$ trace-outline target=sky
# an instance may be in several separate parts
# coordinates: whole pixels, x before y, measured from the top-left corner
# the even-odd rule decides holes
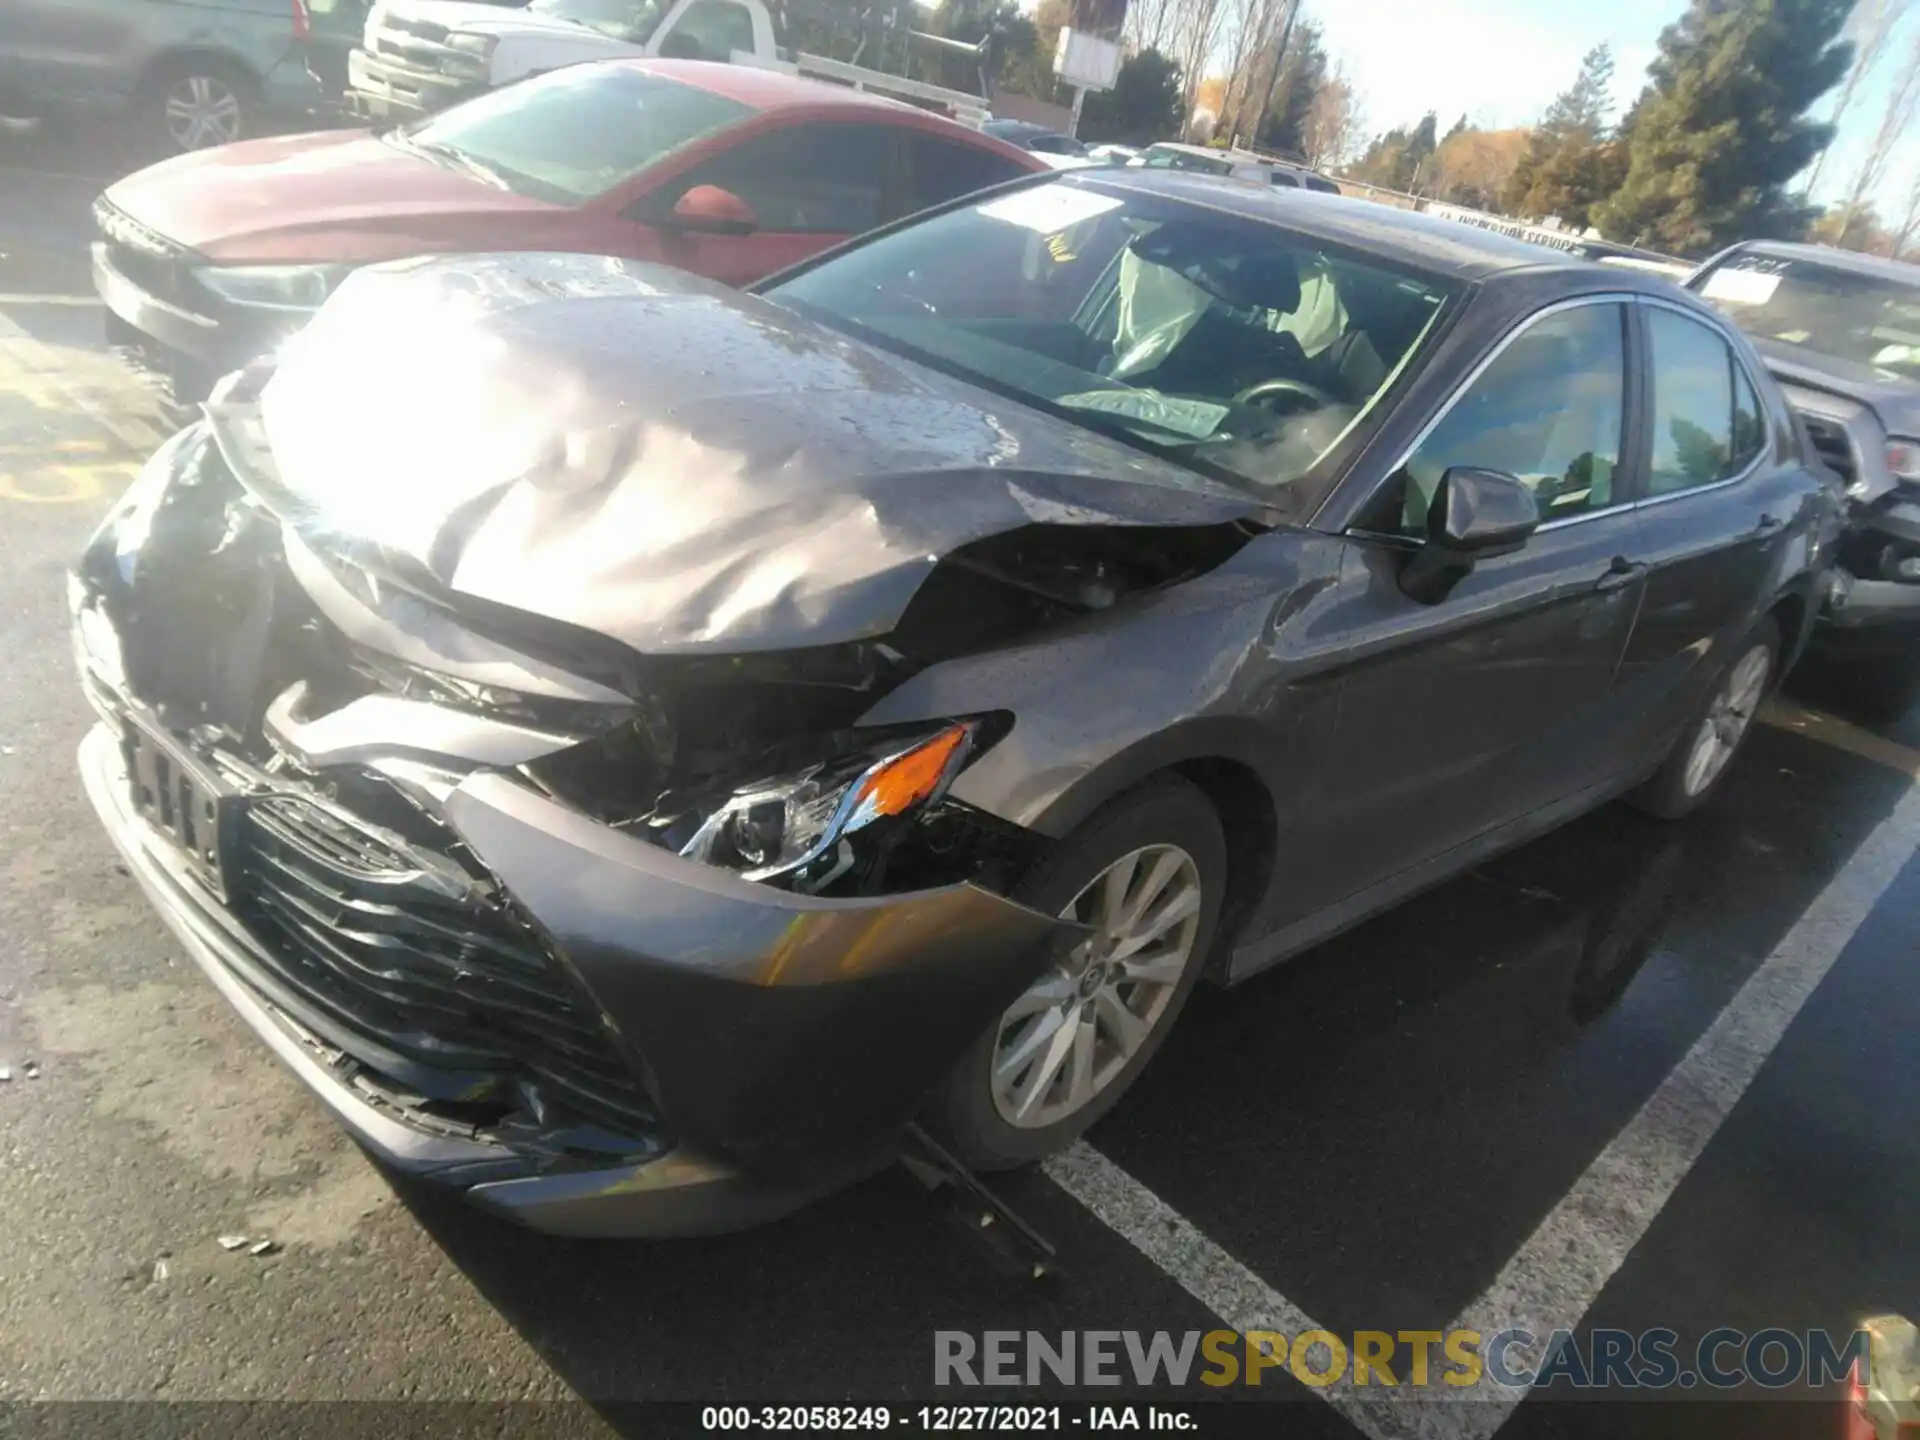
[[[1612,90],[1618,113],[1639,94],[1661,30],[1682,12],[1686,0],[1564,0],[1557,5],[1531,0],[1456,0],[1444,6],[1409,0],[1307,0],[1306,12],[1320,24],[1328,52],[1343,62],[1360,95],[1366,134],[1416,122],[1428,108],[1437,111],[1442,132],[1464,112],[1476,126],[1495,128],[1531,123],[1576,76],[1582,55],[1597,43],[1610,43],[1616,65]],[[1917,6],[1874,74],[1858,90],[1820,175],[1815,199],[1831,200],[1850,183],[1879,125],[1896,64],[1907,59],[1920,14]],[[1908,188],[1920,163],[1920,135],[1914,135],[1897,157],[1879,194],[1882,210],[1904,209]],[[1831,95],[1816,111],[1823,119],[1832,106]]]

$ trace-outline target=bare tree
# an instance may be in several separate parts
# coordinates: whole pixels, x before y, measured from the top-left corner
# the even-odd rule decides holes
[[[1840,89],[1829,121],[1837,128],[1850,107],[1862,82],[1878,62],[1890,36],[1913,6],[1915,0],[1860,0],[1849,19],[1844,36],[1856,46],[1854,58]],[[1824,147],[1809,169],[1805,190],[1810,193],[1816,184],[1829,150]]]
[[[1855,216],[1865,213],[1869,198],[1884,182],[1893,153],[1915,129],[1916,118],[1920,118],[1920,30],[1917,30],[1903,67],[1895,76],[1879,128],[1840,208],[1841,213],[1848,218],[1841,231],[1840,243],[1845,244]]]
[[[1222,0],[1170,0],[1173,13],[1169,34],[1173,57],[1181,65],[1185,86],[1183,112],[1190,113],[1206,65],[1214,51],[1221,24]]]
[[[1340,63],[1335,61],[1309,107],[1302,137],[1307,161],[1316,169],[1339,169],[1352,159],[1364,129],[1364,120],[1354,88]]]
[[[1167,53],[1171,43],[1179,0],[1129,0],[1126,23],[1126,36],[1137,50],[1155,50]]]
[[[1900,223],[1893,233],[1893,257],[1900,259],[1912,258],[1920,261],[1920,167],[1917,167],[1910,186],[1905,212]]]
[[[1300,0],[1258,0],[1254,20],[1258,42],[1251,50],[1242,84],[1239,107],[1234,113],[1234,127],[1250,142],[1256,141],[1266,118],[1300,11]]]

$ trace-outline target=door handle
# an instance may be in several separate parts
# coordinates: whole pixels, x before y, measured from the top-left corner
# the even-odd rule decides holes
[[[1644,573],[1646,567],[1644,563],[1630,561],[1625,556],[1615,556],[1607,569],[1599,578],[1594,587],[1597,591],[1606,592],[1621,588],[1631,583]]]
[[[1774,517],[1770,514],[1763,513],[1756,526],[1754,533],[1759,537],[1768,537],[1779,532],[1788,523],[1783,519]]]

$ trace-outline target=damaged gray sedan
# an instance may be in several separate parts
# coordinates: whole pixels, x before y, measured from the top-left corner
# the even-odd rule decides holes
[[[149,464],[92,540],[70,585],[80,671],[101,718],[80,749],[86,789],[141,885],[217,987],[372,1153],[526,1224],[565,1233],[664,1235],[739,1226],[785,1211],[883,1164],[916,1123],[970,1167],[1009,1167],[1058,1151],[1113,1105],[1142,1071],[1201,977],[1231,982],[1616,794],[1677,816],[1713,793],[1767,688],[1802,645],[1838,511],[1774,385],[1737,332],[1666,285],[1389,209],[1166,173],[1092,172],[1017,184],[886,229],[744,296],[660,267],[556,254],[441,258],[361,271],[279,355],[235,376]]]

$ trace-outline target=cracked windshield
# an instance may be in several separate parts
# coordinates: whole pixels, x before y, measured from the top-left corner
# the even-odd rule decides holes
[[[1207,463],[1263,490],[1289,486],[1368,415],[1396,372],[1415,356],[1450,290],[1441,279],[1397,269],[1272,225],[1238,224],[1227,214],[1183,212],[1125,187],[1062,181],[959,209],[831,261],[767,291],[769,297],[878,341],[1170,455]]]

